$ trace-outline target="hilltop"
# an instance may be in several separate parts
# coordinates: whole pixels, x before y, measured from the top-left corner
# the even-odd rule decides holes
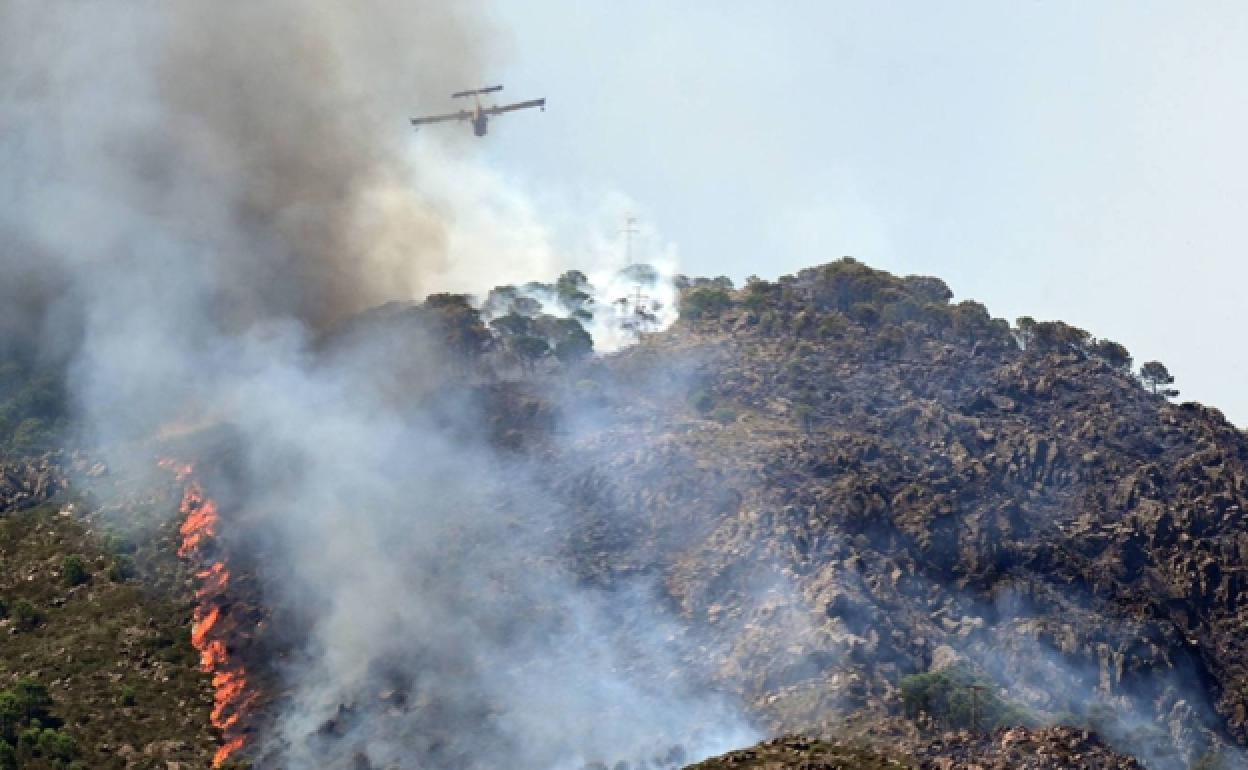
[[[314,341],[316,355],[330,361],[366,347],[381,390],[411,399],[452,432],[478,429],[460,413],[480,414],[489,445],[535,466],[540,493],[571,513],[570,525],[558,533],[561,568],[607,596],[650,584],[683,629],[679,651],[693,679],[742,701],[764,734],[804,734],[698,767],[1055,767],[1134,766],[1128,754],[1156,769],[1233,761],[1248,739],[1248,608],[1243,590],[1248,549],[1248,440],[1214,408],[1174,401],[1167,375],[1141,379],[1128,350],[1061,322],[995,319],[979,302],[959,301],[939,278],[888,274],[846,259],[771,281],[681,280],[680,320],[663,332],[637,322],[638,342],[617,354],[592,357],[580,326],[516,303],[515,292],[490,295],[514,304],[486,319],[466,296],[437,294],[425,303],[391,304],[351,320]],[[61,675],[52,663],[0,653],[6,671],[43,680],[81,757],[99,757],[88,766],[136,767],[158,755],[202,767],[214,742],[204,713],[212,698],[189,644],[191,580],[174,556],[178,490],[62,452],[44,453],[64,418],[58,399],[23,398],[41,421],[18,433],[0,490],[7,530],[6,562],[34,575],[38,590],[13,581],[8,593],[32,601],[45,620],[39,629],[14,632],[51,650],[71,648],[83,623],[123,622],[135,641],[119,648],[91,642],[90,671],[134,670],[105,695],[89,678]],[[435,718],[441,705],[388,691],[379,710],[416,725]],[[245,574],[271,558],[263,539],[238,538],[237,566]],[[64,558],[78,553],[90,571],[86,590],[63,583]],[[98,726],[128,685],[136,703],[108,733]],[[583,275],[542,288],[584,302]],[[414,376],[401,359],[429,355],[446,365]],[[298,644],[290,638],[240,643],[256,655]],[[247,581],[238,602],[264,607],[264,587]],[[126,516],[147,524],[117,535]],[[151,720],[152,713],[180,714],[174,723]],[[281,688],[271,669],[259,681]]]
[[[1175,402],[1133,374],[1127,350],[1060,322],[996,320],[977,302],[950,303],[952,293],[938,278],[893,276],[847,260],[745,288],[704,287],[687,290],[678,327],[601,364],[603,382],[626,380],[638,370],[665,372],[666,386],[685,392],[683,402],[602,388],[617,418],[612,431],[586,437],[577,448],[611,468],[612,485],[584,506],[587,518],[602,528],[632,507],[638,529],[628,537],[598,541],[600,571],[657,563],[680,612],[711,629],[717,678],[737,688],[773,729],[833,735],[901,713],[952,728],[1063,723],[1094,729],[1157,766],[1180,765],[1248,739],[1244,574],[1248,545],[1248,440],[1215,409]],[[676,547],[667,529],[692,516],[699,528]],[[965,686],[973,680],[983,687],[976,714]]]

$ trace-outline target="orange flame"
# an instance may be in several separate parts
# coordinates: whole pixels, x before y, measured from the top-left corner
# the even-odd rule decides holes
[[[211,559],[211,563],[195,572],[200,584],[196,592],[196,605],[192,614],[191,643],[200,654],[200,670],[210,675],[214,693],[214,702],[210,717],[211,724],[221,732],[224,741],[214,755],[212,766],[217,769],[245,746],[245,735],[237,733],[237,728],[254,701],[255,695],[249,689],[246,673],[241,663],[233,659],[224,637],[232,625],[225,621],[224,599],[229,587],[230,573],[224,562],[208,555],[208,546],[216,537],[220,517],[216,503],[206,496],[200,484],[192,476],[194,466],[170,460],[159,460],[159,466],[174,473],[177,480],[187,481],[180,509],[185,518],[179,529],[182,538],[178,553],[181,558],[201,564]]]
[[[217,751],[214,755],[212,762],[213,768],[220,768],[230,757],[244,746],[245,741],[242,736],[238,736],[225,742]]]

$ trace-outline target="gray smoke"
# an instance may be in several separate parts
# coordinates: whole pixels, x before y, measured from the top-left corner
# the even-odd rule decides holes
[[[584,588],[558,565],[559,531],[569,520],[524,462],[489,449],[469,405],[451,409],[456,432],[410,404],[443,363],[417,332],[358,340],[359,349],[313,362],[309,343],[322,329],[367,307],[436,290],[448,264],[448,223],[473,211],[446,211],[446,201],[467,202],[436,187],[456,180],[444,167],[431,174],[412,161],[406,117],[414,105],[444,104],[446,91],[481,84],[498,43],[476,4],[431,2],[170,4],[103,2],[63,5],[0,0],[0,335],[67,364],[89,438],[107,449],[176,421],[228,422],[241,439],[247,484],[237,506],[268,542],[262,578],[269,603],[308,620],[307,642],[281,673],[287,693],[275,729],[256,743],[284,768],[351,766],[360,756],[385,767],[555,767],[595,760],[654,758],[675,743],[695,754],[725,749],[750,737],[730,703],[700,692],[680,671],[681,633],[641,585],[609,594]],[[465,153],[458,131],[439,149],[449,163]],[[473,254],[487,289],[492,254]],[[378,701],[387,688],[401,688],[409,702]]]
[[[408,106],[444,99],[445,83],[477,82],[489,33],[469,4],[377,2],[364,7],[298,3],[161,5],[101,3],[54,7],[17,0],[0,5],[0,121],[4,128],[0,162],[5,170],[0,221],[4,239],[3,325],[9,337],[52,336],[63,353],[83,336],[94,389],[87,402],[165,404],[191,377],[168,352],[211,350],[216,338],[287,320],[319,326],[385,300],[417,296],[435,280],[445,253],[443,224],[423,198],[404,155]],[[141,415],[127,412],[103,428],[126,430],[149,427]]]

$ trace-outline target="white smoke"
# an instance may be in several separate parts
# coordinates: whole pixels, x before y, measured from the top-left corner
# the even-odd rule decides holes
[[[0,185],[2,330],[68,357],[84,424],[102,452],[170,423],[212,414],[241,436],[245,475],[239,507],[266,542],[262,575],[266,601],[310,620],[307,641],[281,673],[287,689],[276,731],[256,742],[285,768],[340,767],[364,761],[395,767],[556,767],[596,759],[651,757],[678,742],[693,754],[718,751],[751,737],[731,701],[702,692],[680,669],[677,626],[642,588],[610,594],[583,588],[557,564],[565,512],[543,496],[530,468],[478,441],[480,415],[464,404],[451,410],[457,433],[410,403],[444,363],[418,333],[367,340],[327,362],[308,354],[320,331],[370,306],[440,290],[475,290],[614,260],[618,236],[608,227],[546,223],[549,210],[480,162],[462,125],[414,140],[405,119],[416,110],[444,103],[448,91],[484,83],[497,35],[475,3],[401,2],[154,5],[105,2],[67,6],[0,0]],[[398,683],[413,701],[398,709],[376,705],[386,683]],[[658,284],[668,321],[675,303]],[[607,266],[606,297],[619,292]],[[671,262],[669,246],[652,263]]]

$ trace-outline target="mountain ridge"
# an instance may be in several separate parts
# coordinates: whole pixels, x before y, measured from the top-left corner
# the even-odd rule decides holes
[[[1243,591],[1248,553],[1248,439],[1212,407],[1172,402],[1133,374],[1128,351],[1063,323],[994,319],[979,302],[951,303],[952,293],[939,278],[896,276],[844,259],[771,282],[754,280],[738,291],[722,280],[682,281],[681,319],[668,331],[640,333],[637,344],[611,356],[554,358],[554,340],[530,362],[513,356],[503,329],[490,330],[466,298],[443,294],[427,303],[387,305],[317,342],[322,358],[350,355],[361,339],[385,342],[362,359],[377,371],[373,387],[414,400],[452,431],[466,429],[457,414],[479,413],[488,443],[540,467],[535,483],[572,515],[558,552],[578,580],[607,593],[648,584],[686,629],[679,649],[692,680],[741,700],[766,733],[799,732],[901,751],[934,767],[964,767],[976,759],[1081,742],[1087,730],[1157,769],[1240,760],[1248,729],[1248,652],[1239,632],[1248,620]],[[16,463],[6,509],[33,505],[59,494],[47,459]],[[427,354],[448,364],[413,381],[407,359]],[[76,485],[107,474],[83,458],[76,462]],[[543,321],[539,333],[567,335],[564,327]],[[932,740],[962,747],[952,754],[931,750]],[[956,740],[960,730],[991,737]]]

